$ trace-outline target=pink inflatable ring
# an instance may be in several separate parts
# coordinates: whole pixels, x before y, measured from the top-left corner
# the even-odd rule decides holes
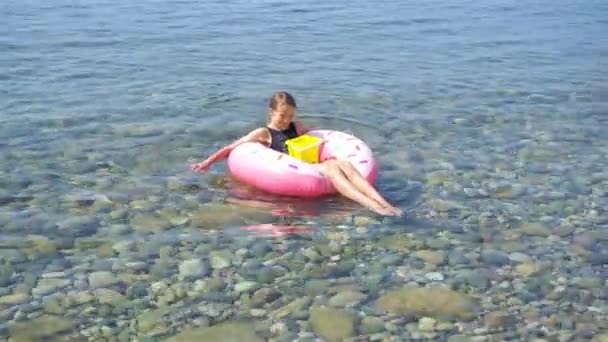
[[[240,145],[231,152],[227,161],[228,170],[236,179],[266,192],[278,195],[301,197],[316,197],[334,194],[336,190],[326,176],[318,170],[316,165],[303,162],[289,155],[275,151],[259,143],[246,143]],[[331,159],[350,161],[355,168],[373,185],[377,179],[378,166],[370,148],[361,140],[347,133],[331,130],[313,130],[306,133],[324,139],[320,149],[319,161],[321,162]]]

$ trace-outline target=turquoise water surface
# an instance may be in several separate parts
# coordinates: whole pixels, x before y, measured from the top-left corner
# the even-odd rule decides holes
[[[608,3],[594,0],[576,2],[454,1],[439,2],[367,1],[141,1],[132,3],[109,0],[8,1],[0,7],[0,242],[0,339],[92,341],[315,341],[502,341],[506,340],[601,341],[608,339],[608,134]],[[312,126],[349,131],[368,142],[380,164],[379,190],[408,213],[405,219],[384,219],[338,197],[308,201],[269,196],[234,183],[219,163],[206,175],[193,174],[187,167],[264,122],[268,96],[281,89],[295,95],[301,118]],[[273,224],[263,231],[249,229],[260,224]]]

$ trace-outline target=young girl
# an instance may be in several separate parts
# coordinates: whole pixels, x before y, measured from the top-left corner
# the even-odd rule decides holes
[[[269,124],[265,127],[256,129],[229,145],[222,148],[203,161],[190,166],[193,171],[202,173],[206,171],[215,163],[226,159],[234,148],[241,144],[249,142],[257,142],[282,153],[288,153],[285,141],[306,133],[310,129],[295,119],[296,105],[294,98],[288,92],[277,92],[270,98],[269,109]],[[402,216],[402,210],[393,206],[386,201],[353,166],[350,162],[332,159],[314,165],[319,168],[319,171],[326,175],[338,192],[344,196],[382,215],[389,216]]]

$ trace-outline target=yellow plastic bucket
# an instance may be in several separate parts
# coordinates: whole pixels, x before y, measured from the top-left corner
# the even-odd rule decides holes
[[[302,136],[285,141],[288,148],[288,153],[295,158],[307,163],[316,164],[319,162],[319,150],[320,146],[323,142],[323,139],[310,135],[300,135]]]

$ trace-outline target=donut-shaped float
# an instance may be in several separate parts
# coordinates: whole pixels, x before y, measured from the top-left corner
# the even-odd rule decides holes
[[[275,151],[259,143],[244,143],[232,150],[227,161],[228,170],[237,180],[261,190],[277,195],[312,198],[334,194],[336,191],[329,179],[320,171],[318,165],[306,163],[286,154]],[[305,133],[323,139],[319,152],[319,163],[332,159],[349,161],[370,184],[375,184],[378,172],[378,165],[369,146],[357,137],[347,133],[333,130],[313,130]]]

